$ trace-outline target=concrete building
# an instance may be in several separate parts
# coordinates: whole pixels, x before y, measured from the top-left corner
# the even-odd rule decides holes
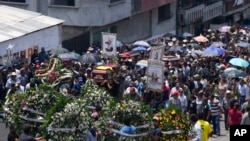
[[[178,8],[177,12],[178,12],[177,16],[178,22],[177,21],[178,28],[177,32],[180,33],[189,32],[197,35],[198,34],[205,29],[216,27],[212,25],[226,25],[224,24],[230,25],[234,24],[241,19],[247,18],[250,14],[248,9],[250,5],[250,0],[179,0],[178,3]]]
[[[50,50],[57,47],[61,44],[62,40],[61,39],[61,27],[63,20],[58,19],[42,15],[42,14],[13,7],[2,5],[0,5],[0,56],[3,57],[9,55],[10,53],[16,57],[20,56],[30,58],[33,52],[33,49],[38,49],[42,47],[46,47],[46,50]]]
[[[156,37],[163,34],[176,31],[176,0],[106,0],[0,0],[1,4],[5,4],[29,10],[40,12],[43,14],[66,20],[62,27],[63,31],[62,38],[64,47],[80,52],[86,51],[84,50],[94,43],[98,44],[101,40],[101,32],[108,32],[117,33],[117,39],[126,43],[134,42],[136,40],[149,38],[153,36]]]

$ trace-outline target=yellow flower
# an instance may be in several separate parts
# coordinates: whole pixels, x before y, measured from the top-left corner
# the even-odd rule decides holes
[[[173,110],[172,109],[171,114],[175,114],[176,112],[177,111]]]

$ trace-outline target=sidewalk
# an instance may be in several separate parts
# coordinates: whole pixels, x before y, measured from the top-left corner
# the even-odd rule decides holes
[[[225,130],[224,122],[224,118],[225,117],[221,118],[220,123],[221,127],[220,125],[221,129],[221,136],[217,136],[213,135],[213,136],[209,138],[209,141],[229,141],[230,139],[229,140],[230,135],[229,130]]]

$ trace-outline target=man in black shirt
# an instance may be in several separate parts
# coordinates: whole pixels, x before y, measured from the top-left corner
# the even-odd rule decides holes
[[[10,125],[10,130],[8,136],[8,141],[18,141],[18,136],[16,132],[15,126],[14,125]]]
[[[23,128],[23,133],[20,135],[19,140],[20,141],[39,141],[43,139],[41,137],[37,138],[34,138],[31,134],[31,132],[32,126],[28,124],[25,124]]]

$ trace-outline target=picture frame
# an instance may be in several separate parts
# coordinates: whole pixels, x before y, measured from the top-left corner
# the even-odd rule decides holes
[[[117,35],[116,33],[112,33],[102,32],[102,53],[103,55],[108,57],[111,58],[117,55],[117,46],[116,48]]]
[[[164,53],[164,46],[158,46],[156,47],[152,47],[150,53],[149,58],[150,60],[161,61],[163,57]]]
[[[160,91],[162,90],[162,86],[164,81],[164,67],[165,63],[162,61],[158,61],[149,59],[148,61],[147,74],[146,73],[147,77],[147,89],[151,91],[161,92]]]

